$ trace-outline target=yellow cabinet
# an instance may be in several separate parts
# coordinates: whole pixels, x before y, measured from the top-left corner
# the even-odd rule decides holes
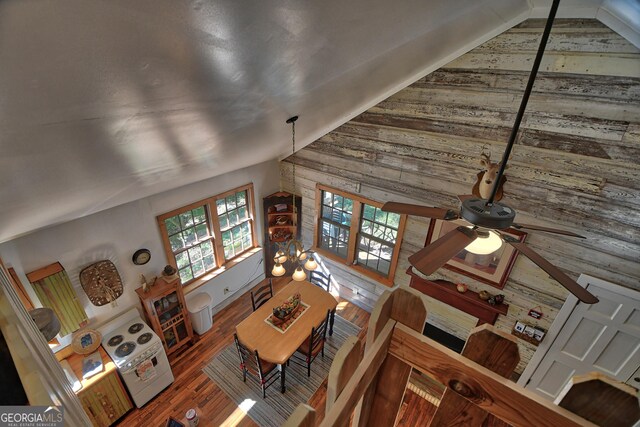
[[[82,381],[83,387],[79,390],[76,393],[84,409],[95,427],[108,427],[134,407],[119,377],[114,364],[101,347],[99,349],[102,358],[104,369],[102,372]],[[84,356],[74,354],[67,359],[77,378],[82,378],[82,362]]]

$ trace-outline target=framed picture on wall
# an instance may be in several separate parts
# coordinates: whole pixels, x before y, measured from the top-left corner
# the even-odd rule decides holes
[[[501,289],[504,287],[519,251],[504,242],[501,247],[491,254],[481,255],[474,254],[464,249],[445,264],[444,268],[454,271]],[[451,221],[445,221],[434,219],[430,223],[425,246],[433,242],[455,228],[461,225],[470,225],[466,222],[461,220]],[[510,229],[502,232],[515,238],[522,242],[525,240],[527,233],[517,230]]]

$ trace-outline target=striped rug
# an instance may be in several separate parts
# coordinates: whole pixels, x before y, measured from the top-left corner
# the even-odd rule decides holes
[[[286,390],[284,394],[280,393],[279,382],[269,387],[266,392],[266,398],[262,399],[262,392],[256,381],[248,377],[246,384],[242,380],[242,375],[239,365],[240,361],[234,344],[227,347],[204,368],[204,372],[244,411],[260,426],[281,426],[301,401],[306,403],[327,377],[334,355],[348,336],[358,336],[359,327],[336,315],[333,336],[327,336],[324,359],[319,355],[311,365],[311,377],[307,377],[306,367],[291,363],[286,369]]]

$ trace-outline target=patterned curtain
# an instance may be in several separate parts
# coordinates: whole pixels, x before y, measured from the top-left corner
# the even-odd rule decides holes
[[[43,306],[50,308],[54,311],[60,322],[61,326],[60,336],[65,336],[79,329],[88,323],[88,319],[87,315],[79,301],[66,272],[60,263],[55,263],[27,274],[28,279],[32,285],[35,292]]]

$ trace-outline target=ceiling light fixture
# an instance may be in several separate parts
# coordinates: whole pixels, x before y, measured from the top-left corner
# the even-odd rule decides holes
[[[498,250],[502,245],[502,239],[494,231],[478,229],[476,232],[478,236],[472,243],[465,247],[467,251],[475,254],[482,255],[490,254]],[[468,228],[472,229],[472,226],[468,226]]]
[[[318,266],[314,258],[314,252],[310,250],[305,250],[303,244],[296,237],[296,231],[289,240],[282,243],[277,243],[277,251],[274,257],[275,264],[271,272],[273,276],[282,276],[286,274],[285,262],[289,261],[296,268],[291,278],[295,281],[302,281],[306,280],[307,276],[305,269],[309,271],[315,270]],[[295,161],[291,163],[293,164],[292,174],[292,200],[291,204],[294,214],[296,214],[295,193],[295,180],[296,176],[295,169]],[[292,125],[292,154],[295,154],[295,123],[299,116],[293,116],[285,122]]]

